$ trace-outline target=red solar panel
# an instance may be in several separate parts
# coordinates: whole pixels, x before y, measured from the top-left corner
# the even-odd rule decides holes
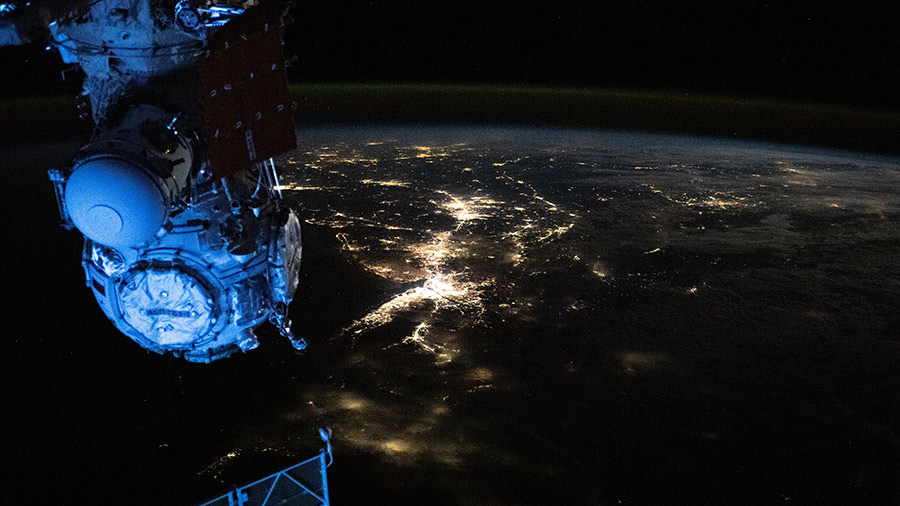
[[[268,5],[257,7],[230,21],[209,39],[207,57],[201,62],[199,71],[204,121],[204,130],[211,170],[218,177],[226,176],[296,147],[291,97],[288,90],[281,36],[281,11]]]

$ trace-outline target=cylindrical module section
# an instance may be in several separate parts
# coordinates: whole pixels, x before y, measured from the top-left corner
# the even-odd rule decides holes
[[[281,40],[284,4],[243,0],[240,7],[179,2],[168,14],[142,0],[98,0],[51,24],[51,37],[66,62],[79,63],[86,74],[84,95],[90,98],[95,129],[92,138],[77,153],[70,168],[50,171],[64,227],[76,227],[86,237],[82,260],[87,282],[103,312],[119,330],[145,349],[206,363],[258,346],[254,330],[268,320],[299,350],[306,342],[291,333],[288,306],[297,287],[301,248],[300,220],[281,206],[273,157],[295,147],[296,143]]]
[[[189,142],[167,127],[172,115],[156,107],[142,105],[131,108],[119,125],[98,135],[78,153],[65,188],[65,213],[82,233],[93,241],[118,249],[139,247],[154,238],[174,208],[179,205],[188,185],[193,157]]]

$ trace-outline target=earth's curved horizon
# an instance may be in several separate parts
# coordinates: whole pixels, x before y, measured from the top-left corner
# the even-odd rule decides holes
[[[335,462],[330,471],[333,501],[349,504],[882,504],[900,501],[900,318],[895,310],[900,302],[900,169],[894,158],[782,145],[669,135],[548,128],[372,126],[299,128],[299,149],[279,157],[284,195],[305,222],[301,287],[290,312],[297,332],[311,343],[308,354],[297,357],[272,328],[261,332],[261,348],[210,366],[178,365],[142,352],[106,322],[81,282],[78,238],[55,228],[55,204],[41,165],[65,152],[64,146],[3,146],[3,157],[23,166],[33,199],[10,216],[14,236],[34,238],[12,252],[12,286],[49,287],[21,292],[16,318],[25,330],[6,346],[4,387],[17,418],[4,419],[4,445],[16,487],[1,491],[5,500],[86,497],[105,503],[190,503],[266,474],[315,452],[317,427],[334,428]]]
[[[605,129],[722,137],[737,140],[774,142],[900,156],[900,110],[883,110],[845,103],[805,102],[778,96],[751,96],[643,89],[479,83],[369,83],[295,82],[289,86],[297,107],[295,115],[301,127],[336,125],[392,124],[471,125],[488,126],[497,125]],[[0,107],[7,121],[0,123],[0,137],[9,142],[32,142],[42,139],[60,140],[86,136],[90,132],[91,121],[79,120],[75,105],[78,92],[71,90],[66,94],[45,95],[24,93],[0,99]]]

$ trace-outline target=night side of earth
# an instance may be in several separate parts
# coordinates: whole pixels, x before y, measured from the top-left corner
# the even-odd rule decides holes
[[[277,158],[284,198],[303,223],[304,254],[298,290],[290,310],[295,332],[311,344],[301,356],[270,327],[259,328],[260,348],[208,365],[191,365],[148,354],[119,334],[96,307],[78,264],[81,238],[56,228],[55,204],[44,170],[77,149],[77,141],[20,141],[2,146],[5,165],[17,168],[30,192],[28,204],[12,207],[8,237],[22,238],[10,251],[6,278],[18,291],[3,364],[11,415],[3,423],[7,501],[192,504],[307,457],[316,450],[315,427],[333,428],[336,461],[329,474],[332,498],[341,504],[890,504],[900,499],[897,391],[900,387],[898,225],[900,175],[896,159],[850,152],[711,138],[580,129],[465,126],[300,126],[297,149]]]
[[[880,4],[580,2],[189,0],[6,0],[0,4],[0,201],[3,211],[3,327],[0,360],[0,504],[243,506],[659,506],[670,505],[799,506],[900,505],[900,77],[897,5]]]

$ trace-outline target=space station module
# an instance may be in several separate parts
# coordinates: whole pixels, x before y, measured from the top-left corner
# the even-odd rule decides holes
[[[122,332],[145,349],[204,364],[259,345],[253,330],[268,320],[300,350],[307,344],[291,332],[287,309],[297,288],[301,249],[301,228],[297,216],[282,203],[274,156],[294,148],[296,142],[281,39],[284,12],[278,4],[252,5],[253,1],[221,5],[185,0],[168,9],[150,0],[101,0],[85,3],[49,25],[51,36],[64,61],[78,65],[84,70],[84,112],[94,118],[94,133],[76,154],[70,168],[50,171],[64,226],[77,228],[85,237],[82,261],[88,286],[108,319]]]

